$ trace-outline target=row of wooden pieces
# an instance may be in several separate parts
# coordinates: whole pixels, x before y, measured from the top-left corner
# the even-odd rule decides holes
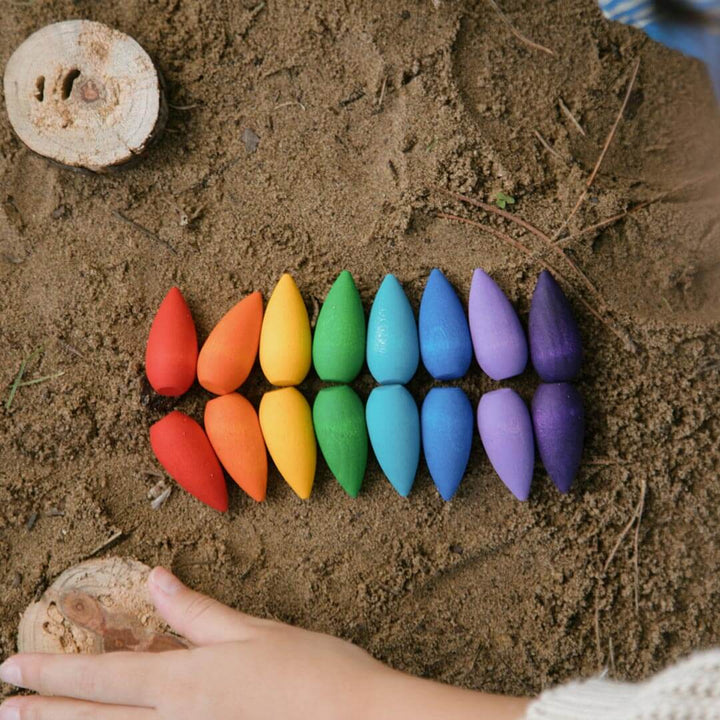
[[[444,499],[452,498],[464,473],[470,453],[474,424],[470,402],[459,388],[434,388],[424,402],[421,419],[411,395],[398,383],[410,380],[418,365],[418,354],[434,377],[445,380],[463,376],[471,362],[471,338],[480,365],[496,380],[523,372],[528,354],[524,332],[514,309],[495,282],[480,269],[474,274],[469,303],[470,329],[455,290],[439,270],[432,271],[421,302],[418,334],[415,317],[399,282],[390,274],[383,282],[372,305],[367,342],[367,360],[374,377],[388,386],[374,389],[368,401],[367,418],[359,398],[349,387],[327,388],[319,393],[314,409],[315,432],[329,466],[349,495],[356,496],[365,473],[368,433],[382,469],[401,496],[410,493],[419,462],[421,433],[429,470]],[[161,394],[178,395],[193,382],[196,366],[201,385],[218,394],[228,393],[243,382],[253,366],[259,342],[261,366],[272,383],[286,385],[302,381],[310,367],[310,328],[303,300],[292,278],[284,274],[270,299],[263,321],[260,293],[249,295],[224,316],[208,338],[197,360],[197,341],[190,311],[176,287],[168,294],[156,316],[148,343],[146,362],[150,382]],[[193,435],[212,477],[218,473],[207,458],[212,445],[238,484],[257,500],[265,496],[267,466],[263,436],[280,471],[300,497],[309,496],[315,472],[316,453],[310,408],[300,393],[272,391],[262,399],[259,423],[253,408],[239,395],[220,404],[221,397],[208,403],[205,420],[211,443],[202,441],[202,428],[187,429],[191,419],[175,413],[153,427],[153,447],[169,473],[197,494],[199,486],[215,486],[222,505],[224,483],[202,482],[186,473],[198,463],[182,456],[182,438]],[[567,491],[579,465],[583,432],[583,403],[574,388],[562,383],[539,387],[533,402],[533,424],[522,400],[509,389],[486,394],[478,407],[478,424],[488,455],[501,478],[520,500],[528,496],[534,461],[533,434],[548,472],[561,490]],[[321,379],[348,383],[360,372],[365,356],[365,319],[359,295],[350,274],[344,270],[333,285],[318,316],[311,355]],[[573,377],[581,361],[579,334],[567,300],[548,272],[540,276],[532,301],[530,320],[531,353],[534,365],[546,379]],[[503,428],[522,428],[510,436]],[[297,440],[296,448],[287,442],[290,435]]]
[[[368,456],[368,436],[381,469],[400,496],[409,496],[417,473],[422,447],[429,472],[442,498],[451,500],[465,474],[470,457],[475,423],[471,402],[463,390],[456,387],[434,387],[427,393],[420,411],[406,387],[397,384],[374,387],[364,408],[360,397],[347,384],[323,388],[316,397],[312,410],[302,393],[294,386],[268,391],[261,399],[259,412],[238,392],[210,399],[205,408],[204,429],[193,419],[175,410],[151,427],[150,438],[154,453],[167,472],[186,490],[216,510],[226,511],[229,497],[221,464],[236,483],[255,500],[262,501],[266,498],[268,470],[266,446],[280,473],[300,499],[308,499],[313,487],[317,461],[316,438],[330,470],[350,497],[357,497],[365,476]],[[519,501],[528,499],[534,469],[536,444],[546,469],[560,491],[567,492],[580,464],[584,431],[583,401],[570,383],[542,384],[535,391],[531,413],[518,393],[506,388],[484,393],[477,407],[477,425],[485,452],[498,475]]]
[[[430,374],[438,380],[453,380],[466,375],[474,354],[483,371],[497,382],[523,373],[529,357],[543,382],[568,382],[578,374],[582,360],[581,338],[569,302],[548,271],[541,272],[532,299],[529,316],[529,344],[516,310],[494,280],[480,268],[473,273],[467,316],[458,295],[440,270],[432,270],[421,300],[418,323],[408,299],[396,277],[387,274],[375,296],[367,325],[361,299],[350,272],[343,271],[332,285],[318,315],[313,338],[304,301],[292,277],[284,273],[271,295],[264,314],[260,292],[249,294],[221,318],[198,353],[197,335],[190,311],[179,289],[172,288],[159,308],[150,331],[146,353],[146,372],[151,385],[160,394],[177,397],[187,391],[197,377],[202,387],[219,396],[237,390],[248,377],[259,351],[260,366],[269,382],[277,387],[300,385],[313,363],[319,377],[326,382],[350,383],[358,376],[365,362],[379,384],[408,384],[418,368],[420,357]]]

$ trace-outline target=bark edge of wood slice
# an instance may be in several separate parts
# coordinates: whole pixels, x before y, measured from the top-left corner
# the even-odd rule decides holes
[[[15,51],[8,61],[4,76],[5,101],[10,123],[21,140],[33,151],[66,166],[100,172],[106,172],[141,155],[162,130],[167,116],[167,108],[161,76],[148,54],[133,38],[101,23],[85,20],[69,20],[45,26],[28,37]]]
[[[146,585],[150,567],[130,558],[112,557],[86,561],[68,569],[56,578],[38,601],[30,604],[22,615],[18,631],[18,651],[63,654],[97,654],[119,650],[155,652],[189,647],[184,640],[167,632],[167,626],[154,609]]]

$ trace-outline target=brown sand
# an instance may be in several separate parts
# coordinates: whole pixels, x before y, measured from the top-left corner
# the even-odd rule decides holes
[[[585,464],[570,497],[562,498],[538,469],[530,502],[518,504],[495,476],[476,441],[469,472],[454,502],[441,502],[424,467],[408,500],[397,497],[372,460],[361,498],[350,500],[321,464],[312,500],[302,503],[273,471],[267,503],[257,504],[232,487],[230,514],[220,516],[178,490],[158,512],[146,497],[158,471],[148,443],[148,426],[175,405],[200,419],[208,395],[196,387],[178,403],[154,396],[143,377],[143,348],[154,311],[168,288],[177,282],[190,302],[202,340],[225,310],[252,289],[269,293],[283,270],[292,272],[309,303],[323,297],[341,268],[352,270],[368,307],[384,273],[396,272],[416,305],[431,267],[441,266],[466,296],[473,267],[482,266],[495,276],[525,314],[540,264],[475,228],[436,218],[439,210],[487,220],[436,192],[442,186],[490,198],[500,189],[518,199],[513,211],[551,232],[560,226],[583,187],[616,114],[635,58],[643,60],[626,115],[594,187],[570,228],[576,231],[719,165],[720,120],[701,66],[655,45],[638,32],[606,24],[592,0],[502,2],[511,23],[556,56],[523,46],[486,2],[360,2],[270,2],[253,12],[254,1],[167,0],[96,3],[89,0],[10,1],[0,14],[0,55],[4,61],[29,32],[53,20],[89,16],[134,35],[165,72],[172,106],[167,133],[140,166],[105,178],[68,172],[30,154],[0,121],[0,377],[8,384],[29,351],[44,344],[46,354],[28,370],[28,378],[64,370],[62,378],[20,389],[9,412],[0,408],[0,653],[13,652],[19,613],[54,577],[120,529],[126,538],[111,551],[170,566],[187,582],[239,608],[349,638],[398,668],[474,688],[526,694],[609,663],[619,677],[640,678],[696,647],[720,642],[719,437],[720,226],[716,212],[720,189],[708,183],[683,191],[604,230],[565,243],[640,349],[633,355],[580,304],[580,296],[596,303],[567,268],[586,343],[587,361],[580,381],[589,420]],[[648,487],[635,553],[635,525],[627,532],[605,572],[606,561],[639,502],[643,483]],[[475,368],[463,383],[474,401],[494,385]],[[255,403],[267,386],[256,368],[245,390]],[[537,380],[530,372],[511,384],[529,398]],[[588,133],[583,137],[559,108],[561,97]],[[411,386],[419,400],[431,383],[422,371]],[[118,212],[147,228],[160,242],[119,219]],[[563,159],[548,154],[533,133],[537,130]],[[246,149],[249,128],[260,138],[255,153]],[[322,384],[312,377],[303,388],[311,398]],[[365,396],[373,384],[365,373],[356,385]],[[538,243],[510,229],[536,250]]]

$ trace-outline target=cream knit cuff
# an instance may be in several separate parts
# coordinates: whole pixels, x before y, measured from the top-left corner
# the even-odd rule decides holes
[[[720,650],[716,649],[693,655],[642,684],[622,683],[600,678],[596,678],[581,682],[575,682],[546,691],[528,709],[525,720],[720,720]]]

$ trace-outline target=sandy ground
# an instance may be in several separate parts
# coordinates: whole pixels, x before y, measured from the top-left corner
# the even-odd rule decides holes
[[[9,385],[27,354],[42,345],[45,353],[28,368],[27,378],[64,371],[60,378],[19,390],[10,410],[0,409],[0,654],[13,652],[19,613],[55,576],[121,530],[124,538],[111,552],[170,566],[186,581],[239,608],[352,639],[395,667],[473,688],[522,693],[608,665],[618,677],[640,678],[696,647],[720,642],[719,452],[720,186],[697,182],[607,227],[559,242],[598,290],[592,293],[568,263],[518,227],[447,199],[443,187],[489,199],[500,190],[517,198],[511,211],[551,233],[561,227],[584,186],[621,104],[635,60],[642,62],[625,116],[589,196],[569,226],[572,234],[719,167],[720,117],[701,66],[653,44],[639,32],[606,24],[592,0],[503,1],[509,23],[553,55],[519,41],[487,2],[369,1],[361,3],[156,0],[99,3],[88,0],[9,1],[0,15],[0,58],[4,61],[28,33],[49,22],[80,16],[103,21],[135,36],[154,57],[167,79],[171,112],[166,134],[137,167],[106,177],[68,172],[30,154],[14,136],[4,115],[0,121],[0,376]],[[397,273],[416,307],[430,268],[441,266],[465,297],[476,265],[495,275],[525,316],[542,258],[561,269],[581,322],[588,357],[579,384],[588,408],[586,459],[572,494],[561,498],[539,467],[529,503],[517,503],[494,475],[477,441],[459,496],[443,504],[423,466],[410,499],[398,498],[372,459],[363,494],[351,501],[321,463],[312,499],[303,504],[273,470],[267,503],[256,504],[233,486],[229,514],[216,514],[179,490],[156,512],[147,497],[159,473],[148,443],[148,425],[176,406],[200,419],[207,394],[197,387],[177,403],[153,395],[143,376],[143,351],[152,315],[169,286],[179,284],[191,305],[202,340],[227,308],[253,289],[269,294],[282,271],[293,273],[311,309],[343,267],[352,271],[368,308],[384,273]],[[439,218],[437,212],[454,213],[507,232],[529,247],[527,255],[479,228]],[[462,383],[474,401],[494,384],[476,368]],[[256,368],[245,390],[254,403],[268,387]],[[510,384],[529,399],[537,381],[530,371]],[[419,401],[432,383],[423,370],[410,386]],[[366,371],[355,385],[365,397],[373,385]],[[322,384],[311,376],[302,388],[311,399]],[[560,107],[561,99],[580,123],[584,136]],[[249,129],[260,138],[256,149],[245,147]],[[641,522],[626,528],[644,498]],[[636,343],[631,352],[610,328]],[[119,213],[146,228],[146,234],[121,219]]]

